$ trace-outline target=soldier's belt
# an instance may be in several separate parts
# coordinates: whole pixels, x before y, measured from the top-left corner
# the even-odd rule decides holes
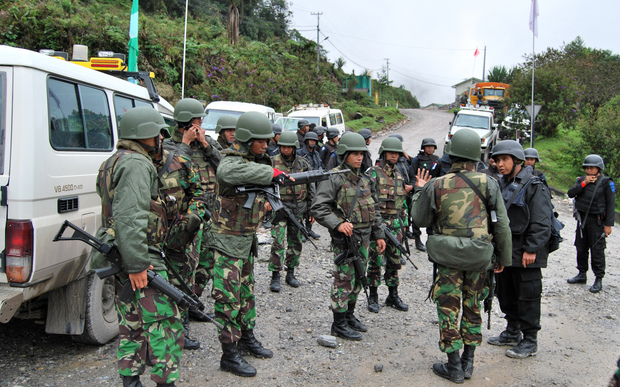
[[[371,223],[367,222],[368,223],[352,223],[354,229],[362,229],[371,227]]]

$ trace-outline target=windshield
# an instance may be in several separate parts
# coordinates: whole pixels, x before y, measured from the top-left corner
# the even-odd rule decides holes
[[[295,116],[295,118],[300,119],[304,119],[309,121],[311,125],[313,123],[318,126],[325,126],[327,125],[322,125],[321,122],[320,117],[312,116],[311,117]]]
[[[302,119],[300,118],[281,117],[277,119],[275,123],[279,125],[284,131],[297,131],[298,129],[298,122]]]
[[[225,115],[229,115],[234,116],[238,118],[244,112],[225,110],[216,110],[210,109],[206,111],[206,115],[203,119],[202,128],[206,130],[214,131],[218,122],[219,118]]]
[[[463,114],[459,114],[453,126],[485,129],[489,129],[489,121],[488,117]]]
[[[504,94],[505,90],[503,89],[484,89],[484,95],[485,97],[490,96],[504,97]]]

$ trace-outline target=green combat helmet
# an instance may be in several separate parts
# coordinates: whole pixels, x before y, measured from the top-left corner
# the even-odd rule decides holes
[[[343,155],[347,152],[364,151],[368,151],[365,140],[360,134],[353,132],[347,132],[342,135],[338,144],[337,153],[339,156]]]
[[[518,142],[514,140],[504,140],[499,142],[494,146],[492,156],[494,158],[500,155],[509,155],[521,161],[525,161],[525,156],[524,151],[522,145]]]
[[[196,118],[204,117],[207,114],[205,114],[203,105],[197,100],[192,98],[185,98],[178,101],[176,105],[174,110],[173,117],[176,122],[185,123],[189,122]]]
[[[382,155],[384,151],[385,152],[392,152],[403,153],[403,151],[402,144],[398,138],[392,137],[388,137],[383,140],[379,149],[379,154]]]
[[[281,134],[277,144],[280,146],[290,146],[296,148],[294,149],[299,149],[300,147],[297,134],[295,132],[291,131],[286,131]]]
[[[218,135],[222,130],[232,129],[236,129],[236,125],[238,118],[234,116],[230,115],[223,115],[218,119],[215,131]]]
[[[468,129],[460,129],[452,136],[450,142],[447,144],[445,152],[449,155],[479,162],[481,154],[481,141],[479,136],[475,131]]]
[[[605,169],[604,162],[601,156],[595,154],[591,154],[591,155],[586,156],[582,165],[583,169],[584,168],[588,166],[598,167],[599,171],[603,171]]]
[[[245,143],[253,139],[270,139],[274,137],[271,123],[265,114],[253,111],[250,111],[242,114],[237,121],[235,133],[235,139],[241,143]]]
[[[165,129],[167,133],[168,126],[159,112],[151,107],[143,106],[134,108],[126,112],[122,117],[119,124],[119,137],[122,139],[132,139],[130,140],[147,139],[157,137]]]

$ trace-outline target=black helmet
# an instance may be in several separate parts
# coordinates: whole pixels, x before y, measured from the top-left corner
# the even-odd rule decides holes
[[[323,135],[325,133],[326,129],[325,127],[321,126],[316,126],[312,131],[316,133],[319,136]]]
[[[604,162],[601,156],[595,154],[591,154],[587,156],[586,157],[582,165],[584,168],[589,166],[598,167],[601,172],[605,169]]]
[[[331,139],[336,138],[340,136],[340,133],[338,129],[336,128],[329,128],[327,129],[327,133],[326,135],[328,139]]]
[[[365,139],[363,140],[367,140],[372,137],[372,131],[368,128],[362,128],[364,129],[361,129],[357,132]]]
[[[421,146],[421,150],[422,150],[427,146],[434,146],[436,150],[437,149],[437,145],[434,139],[432,138],[424,138],[422,141]]]
[[[282,134],[283,131],[280,125],[273,123],[272,125],[272,129],[274,136],[280,134]]]
[[[314,140],[318,142],[318,137],[316,133],[314,132],[308,131],[304,136],[303,141],[305,142],[308,140]]]
[[[524,154],[525,158],[534,158],[538,161],[540,161],[539,152],[534,148],[528,148],[524,150]]]
[[[494,146],[492,156],[494,158],[500,155],[510,155],[523,162],[525,159],[523,148],[520,143],[514,140],[504,140],[499,142]]]
[[[398,139],[401,143],[405,141],[404,140],[402,136],[403,135],[401,135],[397,133],[393,134],[391,134],[387,137],[393,137]]]
[[[307,120],[303,119],[298,121],[298,128],[301,128],[305,126],[309,126],[310,124],[311,123]]]

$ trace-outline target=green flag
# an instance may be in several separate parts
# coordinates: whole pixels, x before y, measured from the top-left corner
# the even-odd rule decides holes
[[[128,71],[138,71],[137,61],[138,57],[139,50],[138,41],[138,0],[133,0],[131,12],[130,22],[129,37],[130,37],[129,44]]]

